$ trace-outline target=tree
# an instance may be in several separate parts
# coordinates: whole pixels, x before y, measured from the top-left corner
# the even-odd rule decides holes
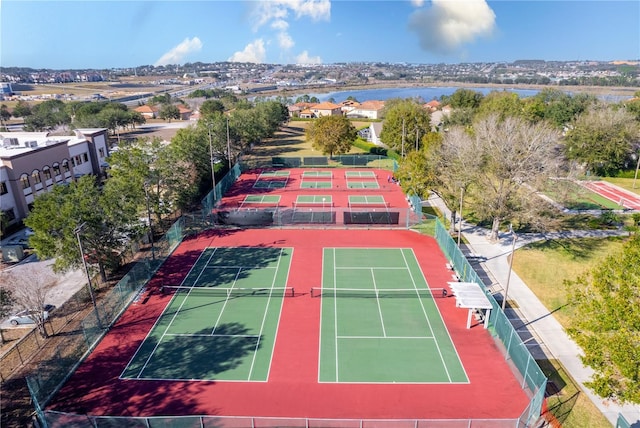
[[[204,101],[200,107],[200,111],[201,117],[209,116],[215,113],[223,113],[225,109],[224,105],[221,101],[209,99]]]
[[[513,218],[516,214],[541,205],[533,194],[541,181],[556,171],[558,133],[545,123],[531,124],[519,118],[509,117],[500,121],[496,115],[474,122],[472,133],[467,133],[464,129],[456,128],[445,134],[440,156],[438,174],[442,181],[439,188],[452,197],[459,194],[461,188],[469,188],[473,197],[473,206],[479,216],[492,222],[490,239],[496,240],[501,222]]]
[[[577,161],[584,165],[588,172],[598,175],[607,175],[614,174],[619,170],[629,166],[634,146],[640,139],[640,126],[626,110],[607,107],[596,109],[591,109],[578,117],[573,126],[566,134],[564,147],[567,158]]]
[[[635,234],[617,253],[608,256],[604,261],[576,279],[565,283],[570,291],[576,312],[579,316],[573,318],[568,333],[584,351],[583,363],[595,371],[591,381],[585,384],[599,396],[625,403],[640,404],[640,246],[640,235]]]
[[[519,97],[516,93],[505,91],[493,91],[483,98],[477,110],[477,116],[480,118],[492,115],[497,115],[501,120],[509,116],[516,117],[522,117],[523,104]]]
[[[31,115],[31,108],[29,104],[25,101],[21,100],[19,100],[16,105],[13,109],[12,114],[15,118],[26,118],[26,117]]]
[[[171,121],[171,119],[179,119],[180,117],[180,112],[177,106],[170,104],[163,104],[161,108],[159,113],[159,117],[164,120]]]
[[[441,99],[442,104],[446,105],[450,105],[453,109],[465,108],[476,110],[479,106],[484,97],[482,93],[468,89],[461,88],[463,89],[457,89],[452,95],[448,96],[442,96]]]
[[[103,281],[106,281],[106,269],[112,270],[120,265],[120,253],[116,250],[122,248],[122,238],[128,236],[130,229],[136,225],[137,217],[126,210],[127,206],[121,200],[113,198],[113,194],[103,194],[96,184],[94,177],[85,176],[76,181],[64,186],[53,186],[49,192],[37,196],[34,202],[33,208],[24,223],[34,231],[34,235],[30,237],[30,243],[40,259],[56,259],[52,267],[55,272],[65,272],[71,269],[79,268],[83,263],[79,251],[76,230],[79,226],[84,225],[81,233],[84,255],[89,255],[91,264],[96,265]]]
[[[25,130],[32,131],[39,131],[52,130],[59,126],[65,126],[71,124],[71,118],[67,112],[63,101],[57,100],[48,100],[40,104],[38,104],[31,109],[31,114],[25,117]]]
[[[340,115],[322,116],[315,120],[306,132],[306,139],[311,142],[313,148],[320,151],[324,154],[328,154],[330,158],[335,154],[343,154],[349,151],[353,142],[357,136],[357,132],[355,128],[346,117]]]
[[[430,113],[420,104],[414,100],[407,99],[392,102],[390,106],[385,106],[385,119],[383,128],[379,138],[390,148],[403,155],[409,151],[419,149],[421,145],[421,138],[431,131],[431,124]]]
[[[0,107],[0,124],[3,128],[5,125],[7,120],[8,121],[11,117],[11,112],[9,112],[7,105],[3,104]]]
[[[21,310],[28,311],[30,317],[34,322],[41,336],[45,338],[49,336],[45,326],[46,321],[45,314],[46,297],[49,289],[56,285],[56,280],[54,276],[40,270],[26,269],[22,269],[18,272],[14,270],[2,274],[2,281],[7,284],[11,284],[11,295],[14,301],[14,306]]]
[[[5,317],[9,315],[13,308],[15,301],[11,290],[7,286],[3,284],[0,288],[0,319],[4,319]],[[0,329],[0,344],[5,341],[1,327]]]

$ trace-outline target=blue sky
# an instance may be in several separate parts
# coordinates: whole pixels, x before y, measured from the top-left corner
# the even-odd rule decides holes
[[[636,60],[640,58],[640,0],[562,1],[408,0],[375,1],[363,0],[302,0],[228,1],[210,0],[188,1],[78,0],[64,1],[0,0],[0,65],[58,69],[75,68],[110,68],[202,62],[233,61],[288,64],[299,63],[374,62],[443,63],[508,61],[523,59],[564,60]]]

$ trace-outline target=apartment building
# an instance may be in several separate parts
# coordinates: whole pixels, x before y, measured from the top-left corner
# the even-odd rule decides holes
[[[81,176],[90,174],[102,177],[109,153],[106,128],[77,129],[74,136],[49,136],[47,132],[0,132],[0,209],[6,222],[5,226],[10,227],[21,222],[28,214],[37,195],[47,192],[56,184],[69,183]]]

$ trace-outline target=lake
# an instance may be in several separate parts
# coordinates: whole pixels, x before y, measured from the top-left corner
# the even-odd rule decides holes
[[[478,92],[486,95],[493,91],[504,91],[516,93],[520,98],[524,98],[534,96],[541,91],[537,89],[523,89],[504,87],[453,87],[400,87],[369,89],[357,89],[322,93],[304,92],[297,95],[288,95],[294,102],[297,97],[307,94],[311,97],[315,96],[322,102],[327,101],[332,97],[337,104],[343,101],[350,96],[354,97],[357,101],[361,102],[371,100],[380,100],[382,101],[393,98],[399,98],[403,99],[410,98],[419,97],[426,102],[437,99],[444,95],[452,95],[457,89],[467,89]],[[630,98],[629,96],[608,94],[601,94],[595,96],[604,102],[619,102]],[[566,90],[571,96],[576,94]]]
[[[308,93],[309,96],[315,96],[322,102],[334,98],[336,103],[346,100],[350,95],[360,102],[371,100],[385,100],[393,98],[403,98],[401,99],[420,97],[426,102],[437,99],[444,95],[452,95],[457,89],[469,89],[486,95],[492,91],[507,91],[516,93],[521,98],[536,95],[540,90],[527,89],[474,87],[472,88],[456,87],[397,87],[393,88],[386,88],[338,91],[326,93]],[[294,100],[298,96],[291,96]]]

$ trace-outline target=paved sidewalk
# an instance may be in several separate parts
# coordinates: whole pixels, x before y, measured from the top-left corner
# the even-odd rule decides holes
[[[509,283],[507,299],[515,301],[518,307],[517,313],[509,309],[506,313],[523,339],[531,349],[535,358],[542,357],[535,352],[544,352],[548,358],[559,360],[570,375],[580,386],[584,392],[615,427],[619,412],[634,426],[640,426],[640,406],[627,405],[621,406],[613,402],[598,397],[583,385],[590,379],[593,371],[583,365],[579,357],[582,352],[575,342],[567,335],[562,327],[515,272],[511,272],[511,277],[509,281],[509,258],[513,245],[513,239],[510,233],[500,234],[499,242],[492,243],[488,240],[489,230],[480,227],[468,225],[463,222],[462,233],[468,244],[468,249],[475,255],[480,256],[480,267],[489,272],[493,293],[503,294],[508,281]],[[539,234],[518,234],[516,249],[535,241],[554,238],[614,236],[627,233],[620,231],[568,231],[559,233]],[[435,205],[446,215],[450,217],[449,211],[440,199],[429,199]]]

